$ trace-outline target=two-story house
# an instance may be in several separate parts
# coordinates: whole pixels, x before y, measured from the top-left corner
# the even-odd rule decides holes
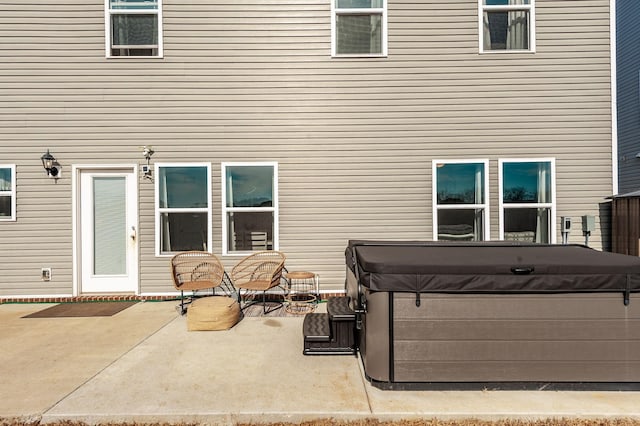
[[[287,253],[287,269],[318,272],[322,291],[340,291],[345,283],[344,250],[349,239],[440,240],[508,240],[560,243],[560,217],[595,216],[596,228],[588,242],[598,249],[608,246],[609,219],[602,205],[616,189],[616,157],[612,123],[612,77],[614,1],[606,0],[573,1],[559,0],[238,0],[43,0],[24,2],[0,0],[0,299],[103,294],[165,295],[174,292],[168,269],[169,258],[176,252],[195,249],[216,253],[229,268],[252,250],[277,249]],[[572,230],[567,241],[584,242],[581,232]]]

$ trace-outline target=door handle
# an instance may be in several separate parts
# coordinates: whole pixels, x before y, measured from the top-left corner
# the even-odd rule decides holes
[[[130,238],[134,241],[136,240],[137,234],[135,226],[131,226],[130,235],[129,233]]]

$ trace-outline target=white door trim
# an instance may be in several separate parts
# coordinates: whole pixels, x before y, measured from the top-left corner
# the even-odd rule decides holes
[[[82,294],[81,281],[82,266],[80,256],[81,252],[80,201],[80,181],[81,173],[92,171],[98,172],[102,171],[109,172],[120,170],[131,173],[136,183],[134,197],[136,201],[135,207],[136,211],[136,222],[134,226],[139,230],[138,191],[138,168],[137,164],[83,164],[83,165],[72,165],[72,273],[72,289],[73,296],[78,296]],[[136,248],[133,253],[132,263],[134,266],[137,279],[137,284],[135,290],[136,295],[140,295],[139,272],[139,250],[140,244],[136,244]]]

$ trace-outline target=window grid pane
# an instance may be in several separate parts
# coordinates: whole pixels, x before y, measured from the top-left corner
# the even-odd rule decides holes
[[[336,0],[336,7],[340,9],[349,9],[370,8],[368,9],[375,8],[383,8],[384,4],[384,0]]]
[[[437,165],[436,171],[437,177],[437,204],[484,204],[484,164],[478,163],[447,163]]]
[[[530,0],[483,0],[483,4],[489,6],[515,6],[528,5],[530,4]]]
[[[551,189],[551,164],[547,162],[532,162],[528,163],[503,163],[503,201],[506,204],[519,203],[550,203],[552,198]]]
[[[158,0],[110,0],[110,8],[120,10],[138,10],[142,9],[149,10],[158,10]]]
[[[273,166],[228,166],[226,170],[227,194],[226,207],[273,207],[274,171]]]
[[[0,191],[11,191],[12,189],[12,169],[8,168],[0,168]]]
[[[115,48],[120,47],[134,47],[138,46],[153,47],[157,47],[158,43],[158,19],[157,15],[134,14],[112,14],[112,46]]]
[[[188,213],[160,213],[161,220],[160,229],[161,252],[166,253],[193,250],[207,251],[208,217],[208,213],[203,213],[190,212]]]
[[[12,197],[10,196],[0,196],[0,217],[11,217],[12,215]]]
[[[335,51],[339,54],[382,54],[382,15],[378,14],[368,14],[364,15],[354,14],[336,15],[336,40],[337,46]]]
[[[490,50],[529,50],[529,12],[525,10],[521,11],[490,11],[484,13],[484,41],[485,49]]]
[[[161,167],[159,170],[159,208],[208,208],[208,173],[206,167]]]

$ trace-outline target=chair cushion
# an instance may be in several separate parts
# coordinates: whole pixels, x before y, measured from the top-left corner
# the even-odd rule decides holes
[[[194,300],[187,309],[187,327],[189,331],[227,330],[232,327],[239,321],[240,315],[240,307],[237,301],[231,297],[221,296],[211,296]]]

